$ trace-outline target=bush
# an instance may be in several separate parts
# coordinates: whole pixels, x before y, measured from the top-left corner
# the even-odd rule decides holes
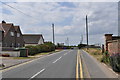
[[[103,62],[109,64],[110,62],[110,57],[107,51],[104,53],[103,54],[103,58],[102,56],[101,62]]]
[[[28,48],[28,55],[33,55],[39,52],[38,51],[38,50],[36,46],[27,46],[24,48]]]
[[[45,42],[45,44],[44,44],[33,46],[29,45],[31,46],[27,46],[24,48],[28,48],[28,55],[33,55],[43,52],[48,52],[56,50],[55,49],[55,45],[51,42]]]
[[[120,72],[120,54],[118,53],[119,54],[114,54],[111,56],[110,57],[110,64],[112,67],[114,71],[119,72]]]

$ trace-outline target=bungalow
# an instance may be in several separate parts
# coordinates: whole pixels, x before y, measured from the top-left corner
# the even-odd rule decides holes
[[[25,42],[25,46],[31,45],[36,46],[34,45],[44,44],[44,39],[42,35],[43,34],[23,34],[23,37]]]
[[[7,23],[4,21],[3,20],[1,24],[0,22],[0,30],[3,32],[2,37],[2,47],[14,47],[12,48],[17,47],[23,47],[24,45],[24,39],[23,39],[21,31],[19,26],[15,26],[11,23]]]

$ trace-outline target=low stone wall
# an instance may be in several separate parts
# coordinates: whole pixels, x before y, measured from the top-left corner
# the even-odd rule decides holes
[[[20,55],[20,51],[1,51],[0,54],[9,54],[11,58],[12,57],[19,57]]]

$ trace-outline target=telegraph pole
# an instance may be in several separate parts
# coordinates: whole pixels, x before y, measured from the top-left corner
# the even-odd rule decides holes
[[[83,35],[81,35],[80,45],[81,43],[82,45],[83,39]]]
[[[54,24],[52,22],[52,26],[53,34],[53,43],[55,44],[54,32]]]
[[[87,50],[88,48],[88,44],[89,46],[88,41],[88,23],[87,14],[86,16],[86,35],[87,45]]]
[[[67,44],[69,47],[69,38],[67,36]]]

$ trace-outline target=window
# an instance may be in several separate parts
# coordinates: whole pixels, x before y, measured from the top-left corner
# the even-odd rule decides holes
[[[5,47],[7,47],[7,43],[5,43]]]
[[[17,33],[17,37],[20,37],[20,33]]]
[[[18,47],[20,47],[20,43],[18,43]]]
[[[13,36],[14,36],[14,32],[10,32],[10,35]]]
[[[14,47],[14,43],[11,43],[10,47]]]

